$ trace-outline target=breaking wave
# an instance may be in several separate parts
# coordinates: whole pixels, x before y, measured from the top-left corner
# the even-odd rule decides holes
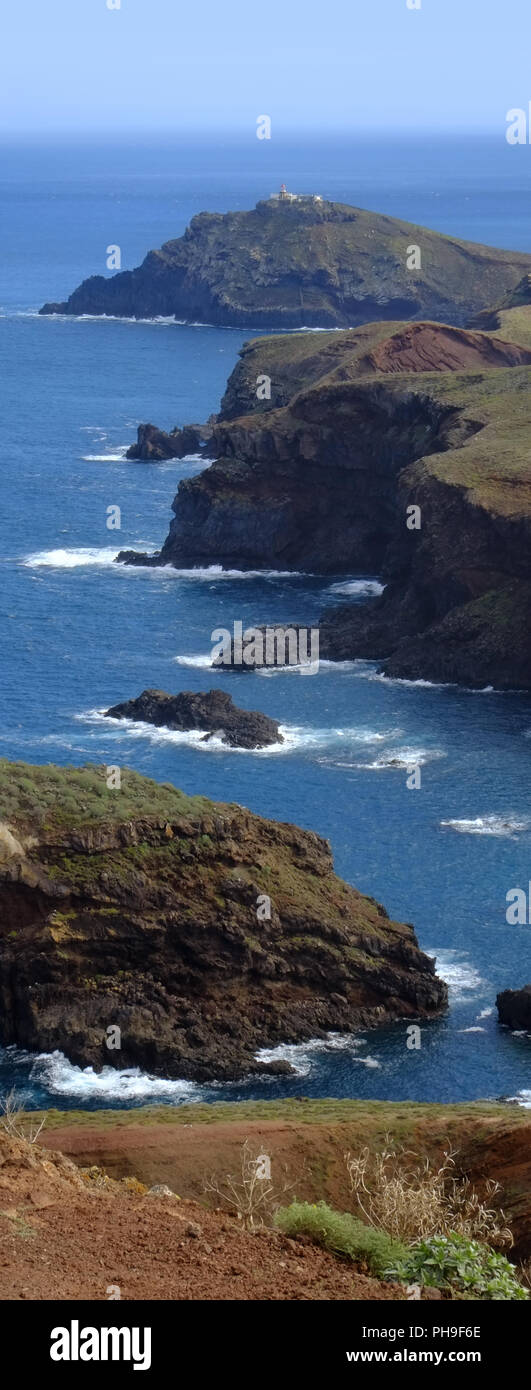
[[[476,969],[461,952],[450,949],[426,949],[426,955],[435,956],[435,967],[437,975],[448,984],[451,1002],[455,1003],[469,1001],[471,996],[483,987],[484,981]]]
[[[505,816],[492,814],[484,817],[441,820],[440,826],[451,829],[459,833],[486,836],[512,837],[527,830],[531,827],[531,819],[518,819],[509,815]]]
[[[523,1108],[527,1108],[531,1109],[531,1090],[522,1089],[513,1096],[506,1098],[507,1103],[516,1103]]]
[[[91,565],[98,566],[107,566],[114,563],[117,553],[117,549],[84,547],[77,549],[57,549],[35,553],[27,557],[24,561],[24,565],[29,568],[49,567],[54,568],[72,568]]]
[[[283,741],[257,749],[233,748],[217,735],[208,737],[208,730],[173,730],[165,726],[156,726],[147,722],[128,718],[118,719],[107,717],[103,709],[92,709],[75,716],[81,722],[105,728],[106,734],[119,738],[125,737],[147,739],[154,744],[173,744],[177,746],[188,746],[202,752],[244,753],[259,757],[295,752],[318,751],[339,744],[365,743],[371,744],[392,735],[360,727],[334,728],[310,728],[306,726],[278,725]],[[337,764],[349,767],[356,765],[351,763]]]
[[[124,461],[129,445],[123,445],[116,448],[114,452],[110,452],[103,454],[85,454],[81,456],[83,461],[92,462],[119,462]]]
[[[352,1061],[371,1069],[380,1068],[381,1064],[378,1059],[371,1056],[358,1056],[358,1049],[367,1045],[367,1039],[357,1035],[334,1033],[329,1033],[326,1038],[314,1039],[301,1044],[282,1044],[276,1047],[260,1049],[256,1054],[257,1060],[267,1062],[287,1061],[299,1076],[306,1076],[311,1072],[314,1062],[334,1051],[349,1052]]]
[[[98,1073],[91,1067],[82,1068],[74,1065],[59,1050],[49,1054],[27,1054],[27,1061],[34,1057],[29,1081],[45,1086],[51,1094],[67,1096],[78,1096],[83,1100],[98,1100],[107,1101],[115,1104],[120,1101],[171,1100],[175,1103],[192,1101],[201,1098],[201,1089],[192,1082],[181,1080],[172,1080],[155,1077],[136,1068],[118,1070],[108,1066]]]
[[[244,753],[259,755],[288,751],[294,746],[293,732],[279,725],[279,730],[285,739],[284,743],[275,743],[262,749],[233,748],[219,736],[205,729],[181,730],[173,730],[165,726],[156,726],[144,721],[127,718],[117,719],[106,716],[103,710],[92,710],[76,716],[80,721],[97,725],[104,725],[107,733],[116,737],[125,737],[147,739],[154,744],[173,744],[179,746],[188,746],[203,752]]]
[[[191,668],[207,669],[212,667],[212,661],[210,655],[198,654],[196,655],[183,656],[178,656],[174,658],[175,663],[184,667]]]
[[[281,579],[293,577],[293,571],[227,570],[218,565],[179,569],[171,565],[149,567],[114,563],[121,547],[97,547],[59,548],[35,553],[26,557],[23,562],[27,568],[72,568],[90,565],[104,567],[114,565],[117,573],[172,576],[177,579],[196,581],[203,581],[263,579]]]
[[[406,770],[425,765],[430,762],[447,756],[444,750],[403,746],[383,751],[373,762],[355,764],[353,765],[361,769],[381,771]]]
[[[362,579],[353,579],[332,584],[327,592],[334,594],[354,596],[380,596],[384,591],[385,585],[376,580]]]

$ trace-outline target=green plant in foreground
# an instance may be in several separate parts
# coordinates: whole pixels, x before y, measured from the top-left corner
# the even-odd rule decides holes
[[[406,1283],[413,1281],[432,1287],[457,1290],[479,1299],[499,1301],[529,1299],[529,1294],[516,1277],[515,1270],[506,1257],[480,1242],[455,1233],[432,1236],[412,1246],[407,1252],[405,1258],[391,1261],[384,1272],[387,1277]]]
[[[387,1267],[406,1259],[408,1255],[407,1247],[401,1242],[394,1239],[385,1232],[366,1225],[357,1218],[348,1213],[337,1212],[322,1201],[316,1204],[294,1202],[290,1206],[278,1209],[275,1216],[275,1224],[285,1234],[291,1236],[305,1235],[332,1253],[349,1259],[368,1268],[375,1275],[383,1275]]]

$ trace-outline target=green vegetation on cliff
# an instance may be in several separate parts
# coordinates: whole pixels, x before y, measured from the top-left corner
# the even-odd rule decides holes
[[[129,769],[121,770],[120,789],[111,789],[107,784],[107,768],[92,765],[64,768],[49,764],[32,766],[0,759],[0,818],[14,825],[34,829],[70,828],[102,822],[125,824],[132,820],[161,818],[168,820],[190,813],[199,813],[213,804],[202,797],[190,797],[169,783],[158,784]]]

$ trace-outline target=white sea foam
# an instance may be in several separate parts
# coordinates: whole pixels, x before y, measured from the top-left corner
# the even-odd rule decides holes
[[[469,1027],[457,1030],[457,1032],[462,1033],[485,1033],[486,1030],[480,1026],[469,1026]]]
[[[288,726],[286,732],[294,748],[300,749],[316,750],[339,746],[345,747],[354,744],[364,744],[371,745],[392,736],[394,731],[376,731],[363,726],[329,727],[314,728],[306,726]],[[354,763],[338,761],[334,759],[322,758],[320,762],[336,766],[355,767]]]
[[[292,572],[225,570],[219,565],[179,569],[171,565],[150,567],[121,564],[115,564],[118,551],[116,546],[112,548],[90,547],[68,548],[60,548],[34,553],[25,558],[24,563],[27,568],[75,568],[89,565],[103,567],[114,565],[117,573],[141,574],[156,578],[160,576],[190,581],[215,582],[222,580],[276,579],[292,577]],[[141,548],[141,541],[136,548]]]
[[[407,746],[403,746],[385,750],[373,762],[353,764],[359,768],[368,770],[383,771],[406,770],[425,765],[430,762],[447,756],[444,751],[437,749],[423,748]]]
[[[334,672],[343,670],[346,671],[355,671],[358,663],[354,660],[333,661],[328,659],[324,659],[320,658],[319,663],[320,670],[328,670]]]
[[[170,326],[174,325],[178,322],[174,315],[166,316],[161,315],[148,318],[134,318],[130,316],[125,316],[106,314],[82,314],[78,315],[64,314],[56,314],[44,316],[73,322],[94,322],[103,321],[118,322],[126,324],[150,324],[166,326]]]
[[[211,565],[207,567],[179,568],[169,565],[164,568],[180,578],[196,580],[198,579],[210,581],[215,580],[286,579],[297,577],[302,577],[302,572],[289,571],[224,569],[221,565]]]
[[[106,716],[103,710],[92,709],[75,717],[83,722],[103,726],[108,734],[120,738],[124,737],[146,739],[155,744],[169,743],[174,745],[195,747],[200,750],[213,751],[217,750],[230,751],[220,738],[214,737],[204,742],[208,730],[192,730],[186,731],[172,730],[164,726],[158,727],[143,721],[137,721],[128,718],[116,719]]]
[[[527,819],[519,819],[510,815],[492,815],[470,819],[454,819],[442,820],[440,823],[442,827],[449,828],[459,833],[487,836],[509,837],[514,838],[517,834],[528,830],[531,826],[531,821]]]
[[[378,596],[383,593],[385,586],[380,581],[364,579],[352,579],[354,580],[342,581],[331,585],[328,591],[333,594],[356,596]]]
[[[202,752],[242,753],[259,757],[325,749],[338,743],[365,742],[370,743],[382,737],[379,733],[362,728],[313,728],[305,726],[278,725],[283,741],[258,749],[233,748],[216,735],[207,738],[207,730],[180,731],[129,718],[116,719],[106,716],[104,709],[92,709],[75,716],[82,722],[105,728],[107,734],[120,738],[124,737],[146,739],[155,744],[173,744],[177,746],[188,746]]]
[[[376,1057],[357,1055],[358,1049],[367,1045],[367,1039],[356,1035],[335,1033],[331,1032],[325,1038],[315,1039],[299,1044],[282,1044],[274,1048],[262,1048],[256,1053],[257,1060],[269,1063],[281,1060],[289,1062],[299,1076],[309,1075],[315,1060],[333,1051],[348,1052],[353,1062],[363,1065],[370,1069],[380,1068],[381,1064]]]
[[[52,1054],[41,1053],[34,1058],[31,1070],[31,1080],[46,1086],[53,1095],[78,1096],[85,1100],[97,1099],[108,1102],[159,1099],[188,1102],[201,1098],[200,1088],[189,1081],[157,1078],[136,1068],[118,1070],[106,1065],[98,1074],[92,1067],[82,1068],[71,1064],[61,1052],[55,1050]],[[34,1055],[28,1053],[28,1060]]]
[[[531,1109],[531,1090],[522,1089],[513,1096],[506,1098],[509,1103],[516,1103],[523,1108],[527,1108]]]
[[[199,654],[187,656],[182,655],[174,658],[175,663],[184,667],[187,667],[203,669],[212,667],[212,661],[210,655]]]
[[[476,1017],[480,1020],[492,1016],[494,1013],[494,1007],[487,1007],[480,1012]]]
[[[303,672],[308,675],[308,662],[291,664],[257,667],[253,674],[267,678],[289,675],[299,675]],[[173,659],[182,666],[202,667],[212,667],[211,655],[203,654],[185,656],[178,656]],[[318,664],[319,670],[311,673],[316,675],[323,671],[333,672],[354,670],[354,661],[335,662],[319,659]],[[197,575],[197,571],[189,572],[190,577]],[[167,572],[165,570],[156,572]],[[172,573],[179,573],[173,570]]]
[[[27,557],[24,562],[26,567],[31,568],[49,567],[54,568],[72,568],[82,566],[108,566],[114,563],[117,553],[117,548],[94,548],[84,547],[76,549],[57,549],[35,553]]]
[[[427,949],[425,953],[436,958],[436,963],[435,967],[437,975],[448,984],[451,1001],[455,1003],[468,1001],[471,995],[483,987],[484,982],[476,969],[463,953],[450,949]]]
[[[364,727],[355,726],[346,730],[328,731],[334,742],[339,736],[343,739],[347,739],[353,743],[371,745],[387,741],[401,735],[401,731],[396,729],[378,731]],[[363,767],[368,765],[347,760],[343,757],[333,758],[327,758],[318,759],[322,764],[336,767],[349,769]]]
[[[83,461],[92,462],[120,462],[124,461],[129,445],[126,444],[122,446],[117,446],[114,451],[103,454],[97,454],[81,455]]]
[[[15,310],[5,310],[3,307],[0,311],[0,318],[4,319],[13,318],[35,318],[39,317],[39,313],[37,309]]]

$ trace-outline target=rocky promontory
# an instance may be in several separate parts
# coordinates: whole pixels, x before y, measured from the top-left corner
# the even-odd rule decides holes
[[[250,328],[347,327],[375,320],[432,319],[461,324],[510,293],[531,267],[531,255],[466,242],[385,215],[306,196],[296,200],[266,199],[249,211],[195,215],[184,235],[149,252],[140,267],[108,277],[96,274],[83,282],[66,301],[45,303],[40,314],[104,315],[137,318],[174,316],[179,320]]]
[[[343,601],[325,611],[320,626],[320,656],[334,660],[361,658],[379,661],[387,675],[509,688],[531,688],[529,553],[531,546],[531,348],[515,341],[434,323],[375,325],[340,334],[296,334],[256,340],[246,346],[233,373],[208,447],[216,460],[196,476],[182,480],[173,507],[175,515],[161,552],[153,557],[124,552],[119,559],[132,563],[290,569],[325,574],[378,574],[385,583],[384,594],[363,604]],[[271,401],[258,401],[252,386],[263,373],[272,381]]]
[[[106,717],[116,719],[127,719],[144,722],[178,731],[203,730],[205,741],[217,735],[228,747],[252,749],[262,748],[284,742],[278,721],[257,711],[244,710],[235,705],[230,695],[217,688],[205,693],[184,692],[174,695],[155,689],[148,689],[135,699],[114,706],[106,711]]]
[[[63,768],[0,762],[0,1043],[41,1051],[59,1049],[80,1066],[139,1067],[169,1077],[229,1079],[269,1068],[256,1060],[256,1049],[403,1019],[432,1019],[447,1005],[447,986],[436,976],[433,961],[420,951],[413,927],[391,921],[382,906],[335,877],[329,844],[312,832],[261,818],[238,806],[185,795],[170,784],[159,785],[132,771],[122,770],[120,787],[109,789],[105,767]]]

